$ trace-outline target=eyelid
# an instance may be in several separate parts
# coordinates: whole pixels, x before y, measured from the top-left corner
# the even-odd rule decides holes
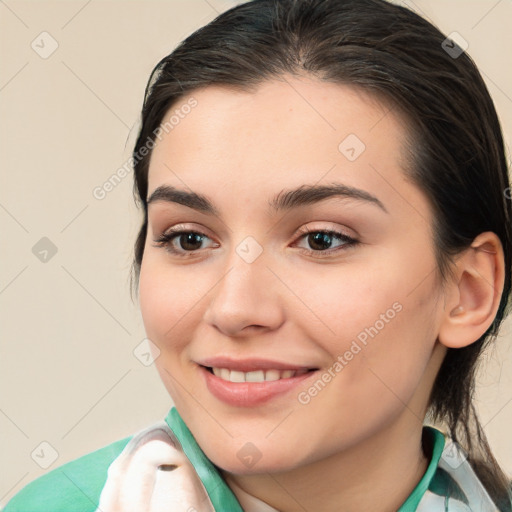
[[[355,239],[359,239],[360,235],[353,230],[349,230],[346,228],[342,228],[332,223],[329,227],[325,224],[318,226],[316,224],[312,226],[308,225],[298,228],[297,233],[302,234],[300,235],[308,234],[312,232],[335,232],[340,234],[348,238]]]
[[[178,223],[180,224],[175,224],[170,227],[165,229],[161,231],[160,235],[154,235],[158,237],[163,237],[167,235],[179,234],[182,232],[194,232],[206,236],[212,240],[215,238],[209,235],[209,230],[203,227],[196,227],[190,224],[184,223]]]

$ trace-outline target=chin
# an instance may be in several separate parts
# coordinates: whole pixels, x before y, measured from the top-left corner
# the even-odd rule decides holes
[[[251,475],[271,473],[278,473],[293,470],[307,462],[289,454],[273,451],[270,455],[264,451],[258,452],[252,447],[245,446],[245,449],[239,449],[235,457],[226,457],[226,450],[217,457],[214,454],[210,459],[214,465],[226,472],[237,475]],[[271,450],[270,446],[267,450]]]

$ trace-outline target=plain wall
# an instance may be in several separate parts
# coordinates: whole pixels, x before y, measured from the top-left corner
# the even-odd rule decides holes
[[[11,2],[0,2],[0,149],[1,159],[0,216],[3,258],[0,267],[1,348],[0,449],[3,470],[0,485],[0,505],[4,503],[28,482],[63,463],[133,433],[164,417],[172,403],[153,365],[145,366],[133,354],[145,336],[138,306],[130,301],[129,274],[134,239],[141,217],[133,203],[131,173],[100,201],[92,193],[123,165],[129,155],[149,73],[160,58],[171,52],[178,42],[236,2],[210,0]],[[512,77],[510,63],[512,52],[512,2],[501,0],[418,0],[403,2],[427,16],[446,33],[459,32],[469,43],[468,51],[483,74],[502,121],[508,147],[512,130]],[[511,322],[508,318],[496,348],[488,354],[478,379],[477,407],[496,456],[512,476],[512,393]],[[48,442],[59,455],[47,471],[35,462],[37,452],[48,459],[53,451],[41,442]],[[59,45],[49,57],[52,46]]]

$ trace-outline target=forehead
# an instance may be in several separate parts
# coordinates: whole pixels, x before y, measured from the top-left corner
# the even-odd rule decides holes
[[[215,195],[215,191],[240,195],[261,193],[267,195],[280,189],[325,181],[334,181],[391,195],[398,181],[403,180],[404,143],[407,131],[403,119],[385,104],[366,92],[348,85],[335,84],[311,78],[285,76],[280,79],[264,82],[251,92],[216,85],[197,90],[184,97],[167,112],[162,122],[164,129],[153,150],[149,171],[148,197],[162,183]],[[172,129],[165,131],[165,124],[172,117]]]
[[[283,149],[290,148],[305,139],[314,138],[324,138],[326,145],[341,138],[349,133],[353,133],[363,139],[372,139],[370,132],[386,117],[385,129],[377,130],[376,136],[384,134],[392,127],[395,136],[402,136],[401,130],[402,120],[395,119],[396,114],[390,115],[390,108],[375,97],[359,88],[342,84],[336,84],[311,78],[284,76],[279,79],[264,82],[250,92],[226,86],[213,85],[197,90],[182,98],[165,114],[162,125],[171,120],[170,125],[163,136],[166,141],[158,146],[165,151],[166,144],[180,142],[193,143],[196,147],[215,146],[219,148],[219,153],[230,147],[236,150],[235,142],[258,135],[254,142],[274,143]],[[228,134],[233,137],[229,140],[223,138]],[[188,105],[194,101],[193,109]]]

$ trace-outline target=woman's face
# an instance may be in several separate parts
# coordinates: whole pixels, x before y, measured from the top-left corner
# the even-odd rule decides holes
[[[433,353],[443,305],[437,283],[431,231],[432,214],[424,193],[404,178],[403,142],[407,129],[399,117],[367,95],[352,88],[304,78],[287,77],[282,81],[265,82],[253,94],[209,86],[185,98],[165,115],[164,124],[173,114],[172,129],[163,130],[152,154],[149,172],[148,234],[140,274],[140,304],[147,335],[161,351],[155,365],[180,414],[208,457],[221,468],[237,473],[266,472],[294,468],[348,449],[392,427],[420,429],[432,376]],[[186,234],[160,239],[175,227]],[[339,187],[335,196],[321,187]],[[204,196],[206,202],[188,194]]]

